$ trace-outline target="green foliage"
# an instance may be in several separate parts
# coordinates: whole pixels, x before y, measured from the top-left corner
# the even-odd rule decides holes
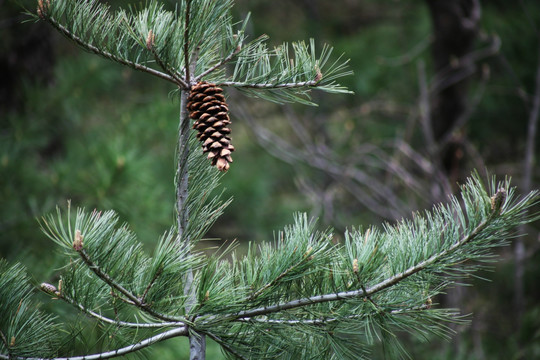
[[[24,269],[20,264],[10,265],[4,260],[0,258],[0,355],[30,357],[34,356],[51,357],[55,355],[59,344],[59,325],[55,323],[54,318],[41,312],[32,298],[33,287],[25,273]]]
[[[62,291],[52,293],[95,321],[104,338],[114,338],[103,345],[106,349],[129,344],[154,335],[184,336],[183,323],[219,342],[228,354],[257,358],[276,356],[283,358],[350,358],[369,357],[370,345],[382,339],[392,358],[404,355],[396,331],[412,332],[425,340],[433,334],[448,336],[447,322],[460,320],[455,312],[431,304],[432,298],[457,282],[466,281],[480,265],[464,260],[492,261],[492,248],[512,236],[511,228],[538,218],[522,216],[539,200],[535,192],[518,202],[508,184],[502,184],[508,197],[499,209],[490,202],[497,200],[495,184],[487,193],[476,178],[464,187],[463,198],[392,226],[348,231],[342,244],[335,244],[331,232],[316,232],[314,222],[297,215],[295,224],[276,236],[274,243],[252,244],[245,258],[233,253],[231,261],[217,255],[205,258],[181,246],[173,228],[162,236],[152,256],[146,254],[141,243],[123,221],[127,214],[139,213],[133,226],[145,232],[172,209],[161,201],[144,201],[155,197],[152,170],[157,168],[149,150],[163,156],[164,152],[154,138],[171,133],[164,102],[148,96],[145,108],[121,109],[109,104],[110,118],[119,120],[108,125],[103,113],[88,117],[80,115],[95,109],[85,104],[84,88],[91,85],[104,89],[121,80],[115,68],[98,66],[97,70],[78,84],[67,85],[56,101],[79,128],[86,130],[87,147],[71,136],[59,161],[49,175],[63,186],[74,186],[74,195],[100,208],[111,207],[121,211],[120,217],[111,211],[48,216],[41,223],[70,260],[62,272]],[[115,12],[96,1],[44,1],[45,18],[83,48],[139,70],[146,71],[177,84],[186,76],[185,66],[187,58],[198,55],[195,77],[237,87],[248,94],[274,101],[311,103],[308,91],[312,86],[331,92],[345,91],[333,80],[348,73],[340,62],[328,62],[332,49],[324,46],[320,58],[315,57],[314,42],[292,44],[292,55],[287,44],[269,50],[264,36],[246,44],[247,19],[235,33],[230,16],[232,2],[192,2],[192,11],[187,11],[188,2],[181,2],[174,12],[165,11],[157,2],[150,2],[147,7]],[[212,197],[218,186],[218,179],[205,161],[191,156],[188,210],[191,220],[182,238],[197,241],[205,236],[228,203]],[[357,86],[367,95],[395,72],[377,70],[361,77]],[[196,306],[186,315],[183,310],[187,298],[183,274],[193,269]],[[11,167],[18,156],[10,143],[3,150]],[[408,81],[392,87],[410,97]],[[186,33],[209,41],[201,42],[183,42]],[[82,249],[73,248],[78,229],[82,232]],[[99,81],[102,69],[110,69],[105,85]],[[358,44],[363,60],[371,45]],[[173,333],[147,330],[173,326]],[[117,95],[110,89],[100,102]],[[192,19],[188,28],[184,27],[186,12]],[[150,184],[151,190],[138,190],[141,183]],[[240,209],[249,213],[260,203]],[[34,169],[29,177],[39,178],[41,172]],[[125,133],[125,139],[114,138],[114,133]],[[192,152],[201,157],[200,150],[191,145]],[[68,94],[83,100],[67,99]],[[50,100],[41,102],[52,107]],[[157,64],[165,73],[155,70]],[[148,195],[139,201],[137,195]],[[80,80],[78,73],[70,77]]]
[[[43,219],[44,230],[65,252],[70,261],[63,271],[61,286],[41,285],[45,291],[71,304],[116,334],[120,345],[136,337],[150,342],[159,337],[178,336],[187,322],[199,333],[206,335],[224,347],[228,354],[245,358],[368,358],[371,344],[381,339],[390,353],[405,355],[396,335],[402,330],[426,339],[432,335],[449,336],[448,322],[462,321],[456,312],[432,305],[432,299],[453,283],[466,280],[484,261],[492,259],[492,249],[510,237],[515,226],[539,219],[538,213],[528,213],[540,200],[538,191],[518,200],[508,181],[497,185],[493,180],[488,193],[476,176],[462,187],[462,202],[453,197],[448,205],[435,207],[433,211],[415,215],[412,220],[365,231],[353,230],[347,233],[343,244],[334,243],[331,232],[318,232],[305,215],[297,216],[293,225],[276,235],[274,242],[252,246],[244,257],[234,254],[227,260],[217,255],[204,257],[181,245],[171,231],[161,238],[153,256],[146,256],[137,240],[125,225],[120,225],[114,212],[84,212],[50,215]],[[183,290],[185,272],[193,270],[196,302],[188,317],[182,316],[187,297]],[[9,288],[19,299],[28,297],[29,288],[17,289]],[[171,326],[178,327],[162,333],[139,330]],[[7,270],[9,284],[19,284],[11,278],[21,273]],[[47,331],[49,323],[37,324],[37,331]],[[18,300],[7,302],[6,310],[16,308]],[[203,161],[201,155],[193,155]]]
[[[190,1],[181,1],[174,12],[168,11],[156,1],[149,2],[145,8],[128,12],[123,10],[111,12],[109,7],[96,1],[79,1],[57,0],[52,2],[42,1],[38,7],[38,16],[48,21],[59,31],[86,50],[135,69],[145,71],[186,88],[193,79],[197,81],[203,79],[223,85],[233,86],[256,96],[278,102],[301,102],[309,104],[309,91],[313,86],[328,92],[340,93],[348,92],[334,80],[352,73],[346,70],[346,62],[336,61],[328,65],[332,49],[327,46],[323,47],[321,55],[317,58],[312,40],[308,48],[304,42],[293,43],[294,58],[289,53],[289,46],[285,44],[270,51],[265,44],[266,36],[262,36],[248,43],[244,43],[246,39],[245,29],[247,25],[247,18],[239,30],[234,33],[230,10],[233,1],[216,2],[208,0],[195,2],[192,7]],[[229,62],[236,63],[232,75],[227,75],[224,65]],[[189,69],[188,59],[197,61],[194,69]],[[156,62],[165,73],[156,70],[151,67]]]

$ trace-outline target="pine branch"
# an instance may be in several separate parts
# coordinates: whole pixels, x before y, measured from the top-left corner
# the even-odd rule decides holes
[[[471,233],[465,235],[448,248],[411,267],[406,270],[380,282],[368,288],[314,296],[309,298],[299,299],[279,304],[249,310],[241,311],[236,314],[227,316],[235,319],[244,318],[249,318],[257,316],[266,315],[282,311],[315,304],[334,301],[345,300],[355,298],[368,297],[388,288],[442,260],[457,250],[478,237],[482,232],[485,229],[495,221],[500,213],[501,208],[506,198],[506,190],[500,189],[494,197],[495,204],[489,216],[474,228]]]
[[[194,82],[198,82],[206,76],[211,73],[222,67],[232,60],[239,52],[240,52],[241,48],[239,44],[230,54],[211,67],[201,73],[194,78]],[[229,86],[235,86],[231,83],[222,83],[218,85]]]
[[[312,250],[308,248],[304,256],[299,262],[292,265],[280,274],[249,297],[248,301],[253,301],[268,289],[276,285],[282,279],[307,261],[308,261]]]
[[[249,317],[236,319],[235,321],[249,323],[256,323],[272,325],[274,324],[294,326],[299,325],[308,325],[325,326],[330,325],[333,323],[337,323],[350,320],[362,320],[371,314],[357,314],[341,317],[329,317],[313,319],[300,319],[296,320],[260,318]],[[423,305],[399,309],[388,311],[388,314],[393,315],[399,315],[413,312],[424,311],[430,309],[430,305],[424,304]]]
[[[150,305],[145,303],[140,299],[122,286],[118,283],[106,273],[97,265],[92,261],[85,250],[83,248],[79,249],[76,249],[80,256],[83,261],[93,273],[110,286],[118,291],[127,298],[130,303],[136,306],[145,312],[154,317],[165,321],[176,322],[180,322],[184,321],[184,319],[167,316],[162,314],[158,313],[151,309]]]
[[[13,358],[18,355],[23,356],[33,356],[54,353],[57,347],[61,329],[52,316],[46,315],[39,310],[38,304],[32,301],[33,289],[23,267],[19,264],[9,265],[4,259],[0,259],[0,356],[6,358]]]
[[[233,348],[227,344],[227,342],[222,340],[222,339],[215,335],[210,332],[207,332],[206,335],[208,336],[217,343],[221,345],[224,349],[239,359],[244,360],[248,360],[248,358],[243,356],[243,355],[238,352]]]
[[[262,90],[265,89],[269,90],[274,89],[286,89],[303,88],[316,87],[319,82],[320,81],[313,80],[309,81],[298,82],[282,83],[249,83],[243,82],[225,81],[217,84],[219,86],[231,86],[237,88],[258,89]]]
[[[178,85],[178,79],[170,75],[138,63],[120,57],[95,46],[90,43],[84,41],[75,34],[71,32],[54,18],[50,17],[43,18],[61,33],[68,38],[84,49],[90,52],[134,69],[145,72]]]
[[[12,356],[0,354],[0,359],[7,360],[99,360],[112,358],[129,354],[145,348],[162,341],[180,336],[186,336],[188,332],[186,327],[181,327],[166,331],[157,335],[153,336],[134,344],[114,350],[95,354],[79,356],[46,358],[18,356]]]
[[[152,328],[175,327],[181,327],[186,325],[182,322],[171,322],[149,323],[135,323],[111,319],[87,308],[73,299],[57,290],[53,285],[45,283],[41,284],[41,289],[47,293],[72,305],[84,313],[93,318],[101,322],[117,326],[135,328]]]
[[[189,88],[188,83],[181,78],[181,74],[179,74],[173,70],[171,66],[165,63],[164,61],[159,55],[156,50],[154,40],[154,33],[150,30],[147,40],[147,47],[152,53],[158,65],[169,75],[173,78],[176,84],[183,88]]]

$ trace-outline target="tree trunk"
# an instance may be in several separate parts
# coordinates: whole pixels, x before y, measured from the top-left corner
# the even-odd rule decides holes
[[[477,35],[481,13],[479,0],[458,0],[454,1],[442,0],[426,0],[430,11],[434,34],[433,53],[436,75],[433,83],[435,84],[431,98],[431,126],[434,139],[436,143],[452,132],[457,121],[463,114],[466,107],[468,78],[474,73],[475,64],[464,56],[472,51]],[[461,135],[454,135],[451,141],[440,148],[437,157],[452,183],[458,180],[458,175],[464,152],[460,143]]]
[[[432,86],[429,90],[429,96],[431,135],[434,145],[434,153],[430,154],[433,160],[446,175],[449,184],[455,184],[460,180],[460,176],[464,153],[462,142],[464,135],[463,130],[455,128],[457,123],[466,110],[467,98],[468,79],[475,71],[475,64],[466,55],[472,52],[477,35],[481,12],[479,0],[426,0],[430,11],[434,36],[432,51],[436,74]],[[459,308],[465,296],[466,289],[459,287],[449,289],[447,295],[442,299],[450,308]],[[455,350],[459,350],[460,344],[459,337],[455,338],[454,344]]]
[[[189,95],[189,90],[182,88],[181,93],[180,116],[178,142],[176,185],[176,192],[177,228],[179,241],[184,240],[179,246],[188,246],[190,239],[181,239],[189,220],[189,214],[187,206],[188,190],[188,180],[189,174],[188,170],[190,122],[187,107],[187,99]],[[190,360],[205,360],[206,340],[204,335],[190,331],[189,339],[190,347]],[[188,295],[185,312],[189,315],[190,310],[192,309],[196,302],[194,289],[192,287],[193,277],[193,273],[190,269],[185,275],[184,294]]]

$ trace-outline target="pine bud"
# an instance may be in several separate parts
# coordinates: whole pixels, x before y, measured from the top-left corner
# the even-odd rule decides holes
[[[506,199],[507,193],[505,189],[503,188],[499,188],[494,196],[491,197],[491,209],[494,213],[499,214],[500,214],[501,209]]]
[[[11,339],[10,343],[10,347],[13,347],[15,344],[15,340],[16,340],[15,336],[12,336]]]
[[[42,1],[44,0],[38,0],[38,15],[43,19],[45,19],[45,17],[48,13],[51,3],[50,0],[45,0],[45,2]]]
[[[314,81],[318,83],[318,82],[322,80],[323,76],[322,72],[321,72],[319,67],[317,65],[315,69],[316,71],[316,75],[314,79]]]
[[[40,289],[45,292],[51,295],[56,295],[57,291],[57,289],[54,285],[47,283],[43,283],[40,285]]]
[[[85,238],[81,235],[81,231],[77,229],[75,233],[75,237],[72,247],[77,251],[83,250],[82,249],[84,244],[83,243],[83,238]]]
[[[431,297],[428,297],[425,304],[427,309],[430,309],[432,305],[433,302],[432,301]]]
[[[358,263],[358,259],[355,258],[353,261],[353,271],[354,273],[358,273],[359,269]]]
[[[152,30],[149,30],[146,41],[146,46],[148,50],[152,50],[155,44],[155,36]]]
[[[45,19],[47,12],[49,3],[47,0],[47,4],[44,4],[43,0],[38,0],[37,14],[41,19]]]

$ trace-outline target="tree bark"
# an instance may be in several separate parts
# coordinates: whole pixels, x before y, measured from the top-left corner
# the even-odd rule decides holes
[[[434,33],[433,54],[436,74],[434,83],[439,85],[433,89],[431,100],[431,126],[435,142],[445,137],[449,131],[453,131],[455,124],[466,108],[468,79],[474,72],[475,65],[471,60],[467,61],[465,56],[472,51],[477,36],[481,12],[479,0],[458,0],[454,1],[442,0],[426,0],[430,11]],[[453,184],[458,179],[460,166],[464,151],[460,143],[461,135],[455,135],[452,141],[439,150],[438,158],[441,162],[443,169],[450,177]]]
[[[461,169],[465,152],[462,143],[464,135],[463,130],[456,131],[455,125],[466,110],[467,102],[468,79],[475,71],[475,63],[465,55],[472,52],[478,31],[481,12],[479,0],[426,0],[431,16],[434,38],[432,53],[435,69],[435,77],[429,90],[430,124],[434,153],[430,154],[433,160],[441,169],[446,176],[449,184],[456,184],[460,179]],[[446,302],[448,307],[459,308],[467,291],[460,286],[449,291],[442,301]],[[460,337],[455,337],[454,346],[457,353],[460,346]],[[443,140],[450,138],[450,141]],[[457,330],[456,326],[452,327]]]
[[[178,239],[183,242],[178,245],[188,247],[190,239],[182,239],[189,220],[189,213],[187,208],[189,168],[188,169],[190,122],[187,107],[187,99],[189,95],[189,89],[181,89],[180,119],[178,141],[177,167],[176,182],[176,197],[177,223]],[[190,360],[205,360],[206,356],[206,340],[204,335],[191,331],[189,335],[190,351]],[[191,269],[185,274],[184,285],[184,292],[188,297],[185,310],[188,315],[196,302],[194,289],[192,288],[193,278],[193,273]]]

